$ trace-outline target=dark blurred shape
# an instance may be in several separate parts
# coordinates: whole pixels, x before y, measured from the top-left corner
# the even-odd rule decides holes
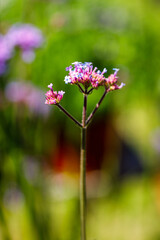
[[[59,172],[66,172],[64,171],[72,172],[74,173],[79,172],[79,149],[77,149],[77,146],[68,141],[67,140],[64,134],[65,133],[64,126],[65,125],[60,125],[59,134],[57,137],[57,147],[55,151],[53,152],[52,153],[50,160],[54,170],[58,173]]]
[[[110,113],[103,115],[92,122],[88,130],[87,137],[87,172],[100,170],[106,171],[106,175],[109,170],[114,168],[114,174],[116,174],[118,178],[122,178],[126,176],[143,174],[144,168],[141,159],[135,149],[133,148],[122,139],[119,136],[113,124],[113,120],[114,116]],[[56,152],[52,153],[51,161],[53,165],[55,170],[62,172],[68,171],[69,172],[79,172],[79,150],[73,141],[72,143],[64,136],[64,126],[60,126],[60,133],[58,137],[58,142]]]
[[[103,116],[92,123],[92,125],[89,129],[88,136],[88,157],[87,164],[88,170],[103,170],[103,165],[110,169],[110,166],[117,166],[118,162],[118,173],[117,171],[118,176],[122,178],[122,177],[137,174],[141,174],[144,170],[141,158],[138,155],[135,149],[134,149],[128,144],[118,136],[112,120],[114,117],[111,113]]]
[[[99,170],[102,168],[103,160],[104,162],[104,157],[106,150],[105,146],[106,144],[107,139],[106,138],[106,127],[107,129],[106,117],[102,116],[104,117],[97,119],[97,121],[95,121],[93,120],[88,130],[87,137],[87,169],[88,171]],[[108,152],[108,149],[107,150]]]
[[[119,168],[118,173],[120,178],[123,178],[132,175],[142,174],[144,171],[144,169],[141,158],[138,155],[134,149],[128,144],[122,140],[121,143],[121,152],[119,162]]]

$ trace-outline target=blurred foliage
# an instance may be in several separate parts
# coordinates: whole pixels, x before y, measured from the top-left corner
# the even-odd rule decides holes
[[[106,67],[109,75],[114,67],[120,68],[119,75],[120,81],[125,82],[126,86],[122,90],[109,94],[99,110],[99,117],[95,116],[95,121],[106,118],[106,113],[112,116],[112,123],[116,132],[121,139],[129,144],[140,157],[145,169],[144,177],[129,179],[123,182],[115,183],[114,180],[107,182],[103,195],[98,198],[90,198],[88,205],[88,239],[100,239],[123,240],[127,239],[152,240],[160,240],[160,233],[158,223],[160,219],[159,212],[159,178],[153,178],[159,170],[159,162],[160,146],[156,135],[159,128],[160,113],[159,109],[160,87],[160,30],[160,2],[156,0],[137,0],[133,1],[119,0],[74,0],[0,0],[0,33],[5,34],[10,27],[17,22],[30,23],[41,29],[45,38],[44,46],[36,51],[36,60],[30,64],[22,62],[18,50],[10,62],[7,73],[0,80],[0,231],[0,239],[5,240],[33,239],[42,240],[50,239],[63,240],[79,239],[79,222],[78,183],[77,179],[66,180],[60,175],[58,180],[53,177],[56,171],[53,159],[61,142],[61,134],[66,139],[65,143],[70,143],[77,149],[79,145],[79,131],[56,107],[52,107],[48,116],[42,116],[30,111],[28,107],[23,105],[9,102],[5,99],[5,88],[8,83],[16,80],[29,82],[39,89],[45,92],[49,83],[53,82],[55,89],[59,90],[63,89],[66,93],[63,99],[62,105],[79,119],[81,118],[82,96],[76,87],[65,85],[64,80],[66,73],[65,68],[75,61],[91,62],[101,70]],[[102,89],[89,96],[88,113],[92,110],[102,93]],[[117,174],[115,165],[113,177]]]

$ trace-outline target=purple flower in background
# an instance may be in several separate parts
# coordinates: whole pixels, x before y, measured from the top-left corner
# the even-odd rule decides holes
[[[38,48],[42,45],[43,41],[43,36],[40,30],[34,26],[30,24],[14,24],[9,30],[7,35],[14,46],[18,46],[25,51],[32,50],[30,49]]]
[[[22,58],[25,62],[29,63],[32,62],[35,58],[35,54],[34,50],[40,47],[44,41],[44,39],[42,33],[39,29],[34,26],[30,24],[15,24],[10,28],[8,32],[5,36],[1,35],[0,36],[0,75],[2,75],[6,72],[7,66],[7,62],[13,55],[13,51],[15,47],[19,47],[22,51]]]
[[[7,37],[10,42],[11,42],[12,46],[16,47],[16,46],[22,49],[22,57],[25,62],[31,62],[34,60],[35,56],[34,50],[37,48],[39,48],[42,44],[44,40],[42,33],[39,29],[34,26],[30,24],[14,24],[9,30],[7,34]]]
[[[12,56],[13,49],[9,42],[8,41],[5,36],[0,35],[0,75],[2,75],[6,70],[6,63]]]
[[[11,82],[6,86],[5,93],[6,98],[11,102],[16,103],[22,103],[26,105],[29,108],[30,112],[35,113],[33,114],[44,116],[48,116],[49,112],[49,108],[46,108],[45,104],[44,106],[43,98],[44,94],[43,91],[40,90],[34,86],[29,83],[26,82],[22,82],[15,81]]]

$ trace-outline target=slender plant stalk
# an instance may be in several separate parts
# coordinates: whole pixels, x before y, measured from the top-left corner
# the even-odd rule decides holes
[[[107,93],[106,88],[104,92],[104,93],[99,101],[96,105],[96,106],[92,112],[89,116],[86,121],[86,126],[88,126],[88,125],[91,121],[94,115],[98,109],[100,105],[105,97]]]
[[[80,84],[77,83],[77,85],[82,93],[85,93],[83,89],[80,85]]]
[[[94,89],[95,88],[91,88],[87,93],[88,94],[90,94]]]
[[[113,69],[116,71],[107,78],[105,78],[103,74],[107,71],[104,67],[102,74],[99,70],[98,72],[96,66],[93,70],[93,64],[88,62],[83,63],[79,62],[74,62],[72,66],[67,67],[66,70],[69,71],[69,75],[65,77],[65,83],[70,83],[71,85],[76,84],[84,97],[84,101],[82,115],[82,124],[78,121],[63,108],[59,103],[63,96],[64,92],[62,91],[55,92],[52,88],[52,83],[48,86],[51,90],[46,93],[46,104],[53,104],[57,103],[56,105],[77,125],[81,128],[81,138],[80,161],[80,216],[81,240],[86,240],[86,205],[87,201],[86,196],[86,140],[87,128],[92,119],[106,95],[110,91],[122,88],[124,85],[122,82],[120,86],[116,85],[118,77],[117,76],[118,69]],[[91,94],[94,89],[99,87],[104,85],[105,90],[102,96],[91,113],[88,118],[86,117],[87,109],[87,98],[89,94]]]
[[[87,106],[87,96],[92,90],[91,88],[88,92],[87,89],[83,90],[79,84],[78,86],[83,94],[84,98],[84,101],[82,115],[82,123],[78,122],[74,117],[63,108],[60,104],[56,104],[71,120],[75,122],[75,124],[79,126],[81,129],[81,140],[80,159],[80,211],[81,231],[81,240],[86,240],[86,202],[87,204],[86,197],[86,139],[87,127],[88,125],[91,121],[94,115],[95,114],[106,95],[107,93],[106,88],[104,93],[102,96],[94,109],[87,119],[86,120]]]
[[[80,163],[80,209],[81,227],[81,240],[86,240],[86,130],[87,130],[85,122],[86,122],[87,101],[87,92],[85,92],[84,95],[84,102],[82,116],[82,120],[81,137],[81,146]]]
[[[80,123],[68,112],[59,104],[56,104],[60,109],[61,110],[73,121],[76,123],[74,124],[76,124],[80,127],[82,128],[82,124]]]

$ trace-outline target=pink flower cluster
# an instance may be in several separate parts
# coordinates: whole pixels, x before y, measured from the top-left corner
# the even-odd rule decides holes
[[[65,92],[64,91],[60,91],[56,92],[58,91],[53,91],[53,85],[52,83],[49,85],[47,86],[51,89],[44,95],[46,95],[46,99],[45,104],[49,104],[50,105],[54,104],[58,104],[61,100],[62,99]]]
[[[92,88],[87,91],[86,92],[88,95],[93,89],[97,89],[100,86],[104,86],[107,92],[115,90],[122,88],[125,84],[121,82],[121,86],[117,85],[117,79],[118,81],[117,73],[120,69],[114,68],[113,67],[114,73],[110,75],[107,79],[104,75],[107,71],[105,67],[101,73],[95,66],[94,70],[93,67],[92,63],[88,62],[83,63],[79,62],[73,62],[75,63],[71,63],[75,66],[70,66],[66,68],[66,71],[69,71],[69,76],[66,76],[64,80],[66,84],[70,83],[72,85],[77,83],[83,93],[84,91],[82,87],[78,84],[82,84],[86,91],[90,86]],[[59,104],[65,92],[61,91],[53,91],[52,86],[53,88],[53,84],[51,82],[51,84],[47,86],[51,89],[44,95],[46,95],[46,99],[45,104],[49,104],[50,105],[55,104]]]
[[[90,87],[98,89],[97,88],[100,86],[104,86],[106,87],[108,91],[110,91],[122,88],[124,85],[122,82],[120,86],[119,86],[116,84],[118,79],[117,74],[117,73],[119,69],[112,69],[115,71],[113,75],[112,73],[107,79],[104,75],[107,71],[107,70],[105,67],[102,72],[96,69],[98,68],[96,66],[94,69],[92,63],[88,62],[83,63],[79,62],[75,62],[71,64],[75,66],[74,67],[72,66],[67,67],[65,71],[69,71],[69,75],[65,77],[65,80],[64,80],[66,84],[70,83],[71,84],[81,84],[86,88]]]

